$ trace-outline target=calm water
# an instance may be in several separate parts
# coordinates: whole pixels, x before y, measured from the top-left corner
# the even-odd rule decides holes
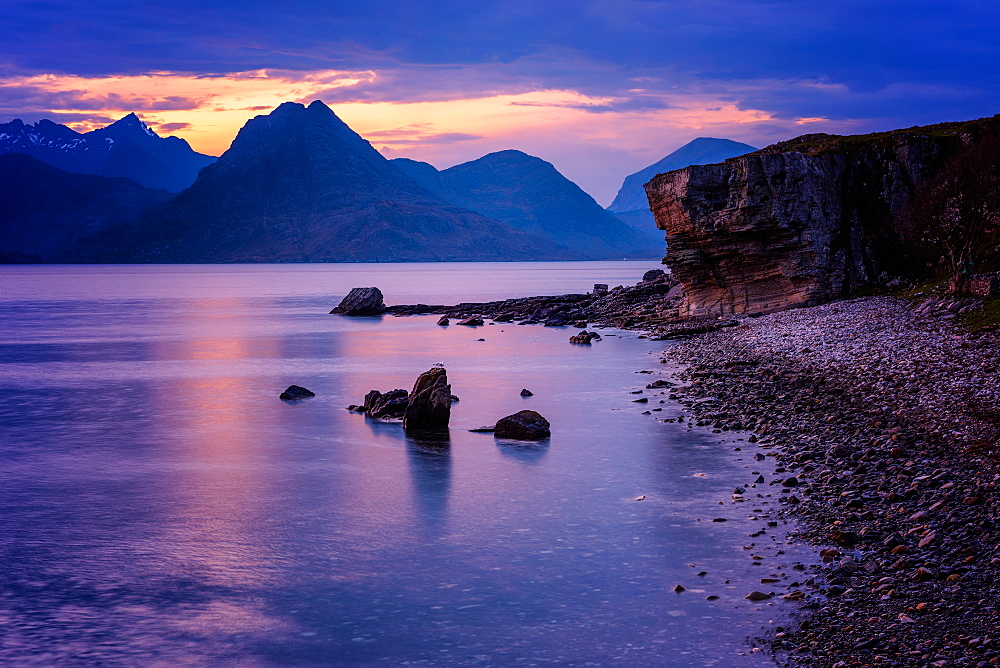
[[[0,662],[13,665],[525,665],[746,666],[770,665],[746,640],[785,615],[785,604],[745,602],[746,593],[789,568],[796,551],[770,536],[750,538],[765,522],[750,516],[771,506],[729,503],[731,490],[771,464],[755,462],[745,441],[659,420],[681,414],[673,404],[635,404],[631,393],[665,372],[654,354],[665,345],[622,332],[590,347],[569,345],[569,330],[533,326],[435,327],[435,317],[349,319],[327,313],[352,286],[378,285],[389,303],[441,303],[587,290],[595,282],[631,284],[654,262],[522,264],[0,267],[2,322],[0,345]],[[372,389],[410,388],[418,373],[444,362],[456,395],[449,443],[426,443],[404,437],[398,424],[375,423],[343,409]],[[523,408],[538,410],[554,425],[550,441],[528,446],[466,431]],[[294,405],[276,397],[291,382],[308,387],[318,396]]]

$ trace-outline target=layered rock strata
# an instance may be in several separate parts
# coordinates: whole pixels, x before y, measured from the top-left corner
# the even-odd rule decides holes
[[[687,317],[775,311],[797,306],[813,305],[860,292],[890,277],[913,269],[913,259],[902,249],[901,218],[917,185],[935,173],[948,157],[991,126],[991,118],[856,137],[808,135],[715,165],[694,166],[659,175],[645,186],[658,226],[666,232],[668,250],[664,260],[685,290],[680,314]]]

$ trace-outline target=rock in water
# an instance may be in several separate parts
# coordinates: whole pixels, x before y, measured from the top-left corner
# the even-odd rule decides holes
[[[533,396],[533,392],[525,388],[520,391],[520,396],[524,397],[528,397]]]
[[[421,374],[415,382],[403,419],[404,431],[423,431],[446,430],[449,425],[452,397],[450,384],[448,384],[446,370],[438,366]]]
[[[496,423],[494,432],[496,437],[523,440],[540,440],[550,437],[550,423],[537,412],[529,410],[523,410],[503,418]]]
[[[442,316],[437,322],[438,327],[439,326],[449,326],[450,322],[450,319],[446,316]]]
[[[601,340],[600,335],[595,332],[589,332],[585,330],[569,338],[569,343],[590,345],[593,340]]]
[[[367,413],[370,417],[378,419],[397,419],[403,417],[409,402],[409,397],[407,391],[402,389],[395,389],[383,394],[373,391],[366,396],[366,400],[365,404]],[[368,400],[373,392],[379,395],[374,398],[370,405]]]
[[[357,316],[370,315],[382,315],[386,310],[382,293],[377,287],[352,288],[348,295],[344,297],[338,306],[331,310],[330,314],[337,314]]]
[[[315,396],[315,393],[303,387],[296,385],[290,385],[286,390],[279,395],[279,398],[283,400],[299,400]]]

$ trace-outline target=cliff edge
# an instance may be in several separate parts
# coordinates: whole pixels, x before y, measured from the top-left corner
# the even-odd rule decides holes
[[[713,165],[693,166],[656,176],[645,187],[658,227],[666,232],[667,252],[664,260],[686,291],[680,314],[690,317],[776,311],[793,307],[813,305],[872,289],[893,277],[912,275],[926,269],[926,259],[908,246],[906,216],[915,193],[950,160],[986,135],[998,133],[1000,117],[927,126],[861,136],[807,135]]]

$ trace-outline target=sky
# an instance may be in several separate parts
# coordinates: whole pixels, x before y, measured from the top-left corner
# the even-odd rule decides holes
[[[221,155],[245,121],[284,102],[322,100],[387,157],[409,157],[444,168],[510,147],[546,159],[606,206],[626,177],[699,136],[723,137],[760,146],[811,132],[851,134],[1000,114],[1000,0],[765,0],[492,0],[488,2],[412,0],[266,0],[145,0],[0,0],[0,121],[49,119],[86,132],[134,111],[161,135],[179,135],[204,154]]]

